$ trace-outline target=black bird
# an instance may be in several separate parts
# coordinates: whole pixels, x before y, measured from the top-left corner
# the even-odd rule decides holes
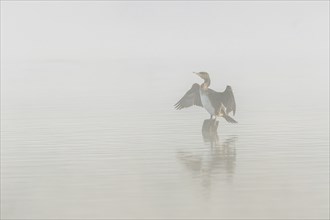
[[[234,95],[231,86],[227,86],[224,92],[217,92],[209,88],[210,84],[210,78],[208,72],[200,72],[195,74],[199,76],[205,81],[200,85],[196,83],[192,85],[191,89],[187,91],[185,95],[174,105],[176,109],[180,110],[181,109],[189,107],[194,105],[202,107],[208,111],[211,116],[211,120],[213,117],[223,117],[227,121],[231,123],[238,123],[233,118],[228,115],[231,111],[235,116],[236,109],[236,105]]]

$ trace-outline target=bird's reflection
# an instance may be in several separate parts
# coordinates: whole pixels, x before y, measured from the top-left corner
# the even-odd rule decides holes
[[[205,145],[196,152],[196,150],[186,151],[182,151],[178,152],[178,158],[181,163],[191,172],[194,177],[200,178],[203,186],[207,188],[210,188],[212,184],[212,179],[232,182],[235,171],[236,159],[236,150],[235,145],[237,140],[237,136],[230,136],[222,137],[220,134],[220,139],[216,129],[218,125],[215,120],[215,124],[210,125],[212,119],[204,121],[202,132],[203,140]]]
[[[216,121],[216,119],[209,119],[204,121],[202,129],[202,135],[205,143],[211,143],[212,148],[214,145],[215,144],[219,142],[219,139],[217,131],[218,126],[219,122],[220,121]]]

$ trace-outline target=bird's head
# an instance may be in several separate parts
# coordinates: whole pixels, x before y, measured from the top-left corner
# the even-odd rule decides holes
[[[198,73],[193,72],[200,77],[205,80],[208,80],[209,78],[209,74],[206,72],[196,72]]]

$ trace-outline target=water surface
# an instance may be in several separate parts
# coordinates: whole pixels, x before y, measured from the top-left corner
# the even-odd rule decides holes
[[[2,176],[1,181],[2,217],[7,218],[208,218],[325,218],[329,215],[329,185],[328,110],[327,101],[323,99],[305,102],[292,87],[286,91],[292,91],[292,95],[279,97],[275,86],[271,84],[259,86],[255,84],[247,86],[239,80],[232,81],[237,103],[237,124],[229,124],[221,118],[217,136],[204,138],[201,132],[203,121],[209,117],[206,111],[198,107],[176,111],[172,105],[190,88],[189,81],[201,81],[191,73],[179,75],[182,82],[168,85],[171,81],[162,78],[175,78],[175,74],[166,75],[154,73],[154,78],[148,79],[147,74],[136,77],[127,72],[120,75],[98,75],[81,72],[79,67],[72,67],[75,72],[68,72],[37,81],[43,76],[41,72],[30,73],[29,79],[18,79],[4,74],[4,83],[2,113],[1,165]],[[75,81],[71,81],[78,73],[92,80],[85,89],[75,90]],[[60,68],[63,63],[28,66],[34,68],[43,66],[44,70]],[[221,81],[213,80],[212,89],[223,90]],[[136,78],[136,82],[119,83],[131,77]],[[13,91],[18,83],[23,89]],[[315,95],[325,93],[320,89],[315,91]],[[80,78],[78,82],[88,84]],[[215,79],[221,74],[213,74]],[[15,68],[23,73],[22,68]],[[262,92],[254,93],[259,88]],[[59,83],[54,85],[54,79]]]

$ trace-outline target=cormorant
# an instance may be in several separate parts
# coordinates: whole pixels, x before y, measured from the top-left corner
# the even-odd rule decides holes
[[[213,117],[223,117],[227,121],[231,123],[238,123],[233,118],[228,115],[231,111],[235,116],[236,109],[236,105],[234,95],[231,86],[227,86],[224,92],[217,92],[209,88],[210,84],[210,78],[208,72],[198,72],[197,75],[201,77],[205,81],[200,85],[196,83],[192,85],[191,89],[187,91],[185,95],[174,105],[176,109],[180,110],[180,109],[189,107],[194,105],[202,107],[207,110],[210,115],[212,120]]]

